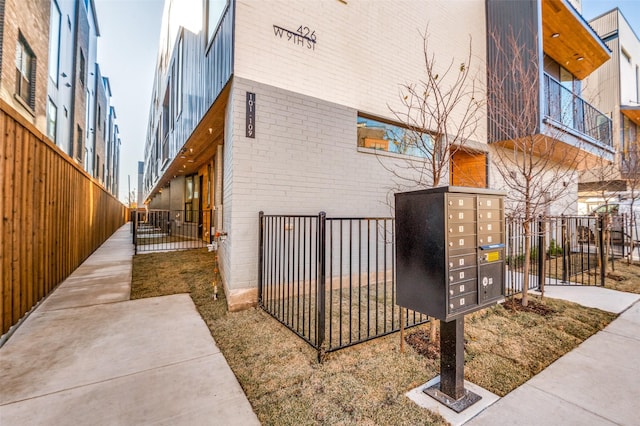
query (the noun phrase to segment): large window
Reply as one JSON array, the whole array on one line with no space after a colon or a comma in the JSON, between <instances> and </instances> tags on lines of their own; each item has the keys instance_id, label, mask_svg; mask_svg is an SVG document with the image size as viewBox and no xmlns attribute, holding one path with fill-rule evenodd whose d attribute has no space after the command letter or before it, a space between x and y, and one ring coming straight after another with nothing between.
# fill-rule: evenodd
<instances>
[{"instance_id":1,"label":"large window","mask_svg":"<svg viewBox=\"0 0 640 426\"><path fill-rule=\"evenodd\" d=\"M359 147L413 156L420 157L431 157L433 150L433 139L430 134L420 131L410 129L399 124L393 124L358 115L357 122L357 135Z\"/></svg>"},{"instance_id":2,"label":"large window","mask_svg":"<svg viewBox=\"0 0 640 426\"><path fill-rule=\"evenodd\" d=\"M47 135L56 143L57 117L57 107L49 97L47 105Z\"/></svg>"},{"instance_id":3,"label":"large window","mask_svg":"<svg viewBox=\"0 0 640 426\"><path fill-rule=\"evenodd\" d=\"M35 57L32 50L31 50L22 36L20 33L18 40L16 51L16 95L26 103L31 109L35 109Z\"/></svg>"},{"instance_id":4,"label":"large window","mask_svg":"<svg viewBox=\"0 0 640 426\"><path fill-rule=\"evenodd\" d=\"M207 43L209 44L212 40L216 32L218 25L223 14L227 6L227 0L206 0L207 10L206 9L207 25Z\"/></svg>"},{"instance_id":5,"label":"large window","mask_svg":"<svg viewBox=\"0 0 640 426\"><path fill-rule=\"evenodd\" d=\"M49 75L53 83L57 86L58 82L59 66L60 38L61 18L61 14L56 1L52 1L51 4L50 25L49 56Z\"/></svg>"}]
</instances>

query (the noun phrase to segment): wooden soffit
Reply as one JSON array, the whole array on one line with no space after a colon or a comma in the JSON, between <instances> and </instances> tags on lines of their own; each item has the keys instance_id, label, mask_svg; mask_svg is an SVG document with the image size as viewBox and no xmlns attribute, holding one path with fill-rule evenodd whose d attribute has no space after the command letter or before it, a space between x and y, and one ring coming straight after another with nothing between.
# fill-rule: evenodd
<instances>
[{"instance_id":1,"label":"wooden soffit","mask_svg":"<svg viewBox=\"0 0 640 426\"><path fill-rule=\"evenodd\" d=\"M637 125L640 125L640 106L626 106L622 105L620 108L623 115L627 117Z\"/></svg>"},{"instance_id":2,"label":"wooden soffit","mask_svg":"<svg viewBox=\"0 0 640 426\"><path fill-rule=\"evenodd\" d=\"M537 134L519 139L494 142L494 144L518 154L518 156L527 155L531 155L540 158L546 158L552 163L560 164L568 168L576 169L580 171L600 167L608 162L603 157L561 140L541 134Z\"/></svg>"},{"instance_id":3,"label":"wooden soffit","mask_svg":"<svg viewBox=\"0 0 640 426\"><path fill-rule=\"evenodd\" d=\"M226 106L229 95L231 85L227 84L213 104L205 114L181 149L172 160L164 173L148 196L149 199L172 180L178 176L186 176L197 173L200 168L209 162L216 153L218 145L223 143L224 137L224 122Z\"/></svg>"},{"instance_id":4,"label":"wooden soffit","mask_svg":"<svg viewBox=\"0 0 640 426\"><path fill-rule=\"evenodd\" d=\"M610 59L611 54L608 48L595 32L573 7L565 0L542 0L543 51L578 78L582 80Z\"/></svg>"}]
</instances>

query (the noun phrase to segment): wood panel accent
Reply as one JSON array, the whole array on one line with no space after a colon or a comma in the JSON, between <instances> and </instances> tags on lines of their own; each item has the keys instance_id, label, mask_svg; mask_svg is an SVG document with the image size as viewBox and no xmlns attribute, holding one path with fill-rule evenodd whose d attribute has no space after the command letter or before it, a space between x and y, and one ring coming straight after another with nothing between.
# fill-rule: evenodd
<instances>
[{"instance_id":1,"label":"wood panel accent","mask_svg":"<svg viewBox=\"0 0 640 426\"><path fill-rule=\"evenodd\" d=\"M487 154L483 152L481 153L474 153L461 150L457 150L451 157L451 175L450 183L455 186L459 186L481 188L487 188Z\"/></svg>"},{"instance_id":2,"label":"wood panel accent","mask_svg":"<svg viewBox=\"0 0 640 426\"><path fill-rule=\"evenodd\" d=\"M627 117L636 124L640 126L640 107L636 106L621 106L620 108L623 115Z\"/></svg>"},{"instance_id":3,"label":"wood panel accent","mask_svg":"<svg viewBox=\"0 0 640 426\"><path fill-rule=\"evenodd\" d=\"M583 80L610 58L610 53L606 46L578 13L564 0L542 0L543 51L578 78Z\"/></svg>"},{"instance_id":4,"label":"wood panel accent","mask_svg":"<svg viewBox=\"0 0 640 426\"><path fill-rule=\"evenodd\" d=\"M72 272L127 220L127 208L95 181L70 158L4 101L0 100L0 210L2 217L0 221L0 327L3 334Z\"/></svg>"}]
</instances>

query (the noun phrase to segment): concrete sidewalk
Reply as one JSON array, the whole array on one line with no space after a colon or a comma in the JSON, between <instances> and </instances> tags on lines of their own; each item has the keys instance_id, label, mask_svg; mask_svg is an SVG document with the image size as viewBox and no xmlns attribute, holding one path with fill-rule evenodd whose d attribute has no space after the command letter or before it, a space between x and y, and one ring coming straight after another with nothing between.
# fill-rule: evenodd
<instances>
[{"instance_id":1,"label":"concrete sidewalk","mask_svg":"<svg viewBox=\"0 0 640 426\"><path fill-rule=\"evenodd\" d=\"M605 328L588 339L572 351L559 359L533 378L486 409L466 424L475 426L492 425L640 425L640 301L640 295L620 292L599 287L550 287L546 288L545 297L558 298L622 314Z\"/></svg>"},{"instance_id":2,"label":"concrete sidewalk","mask_svg":"<svg viewBox=\"0 0 640 426\"><path fill-rule=\"evenodd\" d=\"M133 250L129 225L125 225L97 250L34 311L0 350L0 422L1 426L22 425L117 425L150 424L193 425L227 424L248 425L259 423L242 389L215 343L189 296L185 294L129 301Z\"/></svg>"}]
</instances>

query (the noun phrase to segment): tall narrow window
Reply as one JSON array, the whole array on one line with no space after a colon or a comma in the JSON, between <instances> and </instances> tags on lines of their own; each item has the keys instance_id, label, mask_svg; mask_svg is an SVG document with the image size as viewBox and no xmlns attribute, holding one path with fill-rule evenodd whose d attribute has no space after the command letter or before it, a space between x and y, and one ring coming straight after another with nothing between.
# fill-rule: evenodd
<instances>
[{"instance_id":1,"label":"tall narrow window","mask_svg":"<svg viewBox=\"0 0 640 426\"><path fill-rule=\"evenodd\" d=\"M636 102L640 103L640 65L636 65Z\"/></svg>"},{"instance_id":2,"label":"tall narrow window","mask_svg":"<svg viewBox=\"0 0 640 426\"><path fill-rule=\"evenodd\" d=\"M58 86L59 64L60 40L61 18L61 14L56 1L55 0L51 2L50 26L49 53L49 76L54 84L54 85Z\"/></svg>"},{"instance_id":3,"label":"tall narrow window","mask_svg":"<svg viewBox=\"0 0 640 426\"><path fill-rule=\"evenodd\" d=\"M177 118L180 114L182 109L182 88L183 84L182 79L183 53L183 40L181 36L178 46L178 59L175 79L174 83L176 87L176 105L175 112Z\"/></svg>"},{"instance_id":4,"label":"tall narrow window","mask_svg":"<svg viewBox=\"0 0 640 426\"><path fill-rule=\"evenodd\" d=\"M85 58L84 54L82 50L80 50L80 55L79 74L79 78L82 85L84 86L85 82L86 67Z\"/></svg>"},{"instance_id":5,"label":"tall narrow window","mask_svg":"<svg viewBox=\"0 0 640 426\"><path fill-rule=\"evenodd\" d=\"M77 128L76 150L76 158L81 161L82 161L83 141L83 133L82 129L79 125Z\"/></svg>"},{"instance_id":6,"label":"tall narrow window","mask_svg":"<svg viewBox=\"0 0 640 426\"><path fill-rule=\"evenodd\" d=\"M21 33L19 37L16 49L16 95L26 103L31 109L35 109L35 57L32 51L27 44Z\"/></svg>"},{"instance_id":7,"label":"tall narrow window","mask_svg":"<svg viewBox=\"0 0 640 426\"><path fill-rule=\"evenodd\" d=\"M49 97L47 107L47 135L56 143L57 118L57 107Z\"/></svg>"},{"instance_id":8,"label":"tall narrow window","mask_svg":"<svg viewBox=\"0 0 640 426\"><path fill-rule=\"evenodd\" d=\"M207 44L211 43L212 40L217 30L218 25L223 14L227 6L227 0L206 0L207 9L206 13L207 19Z\"/></svg>"}]
</instances>

